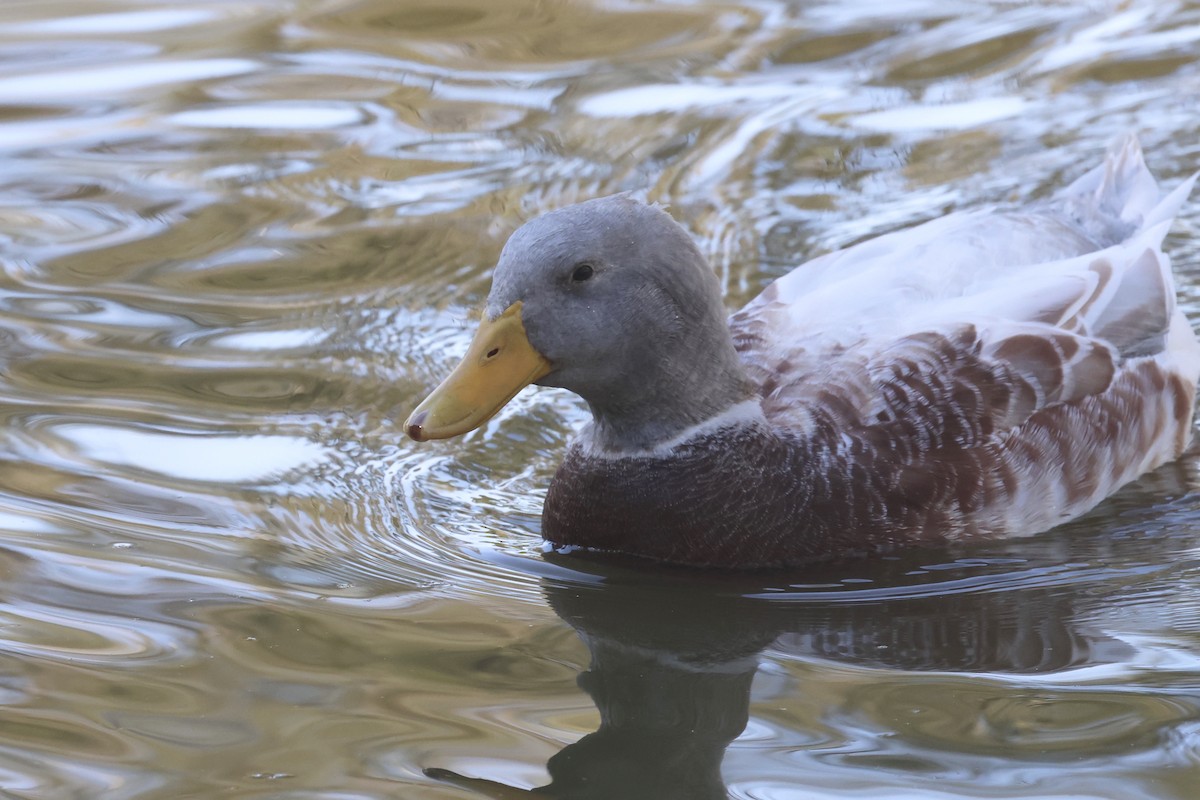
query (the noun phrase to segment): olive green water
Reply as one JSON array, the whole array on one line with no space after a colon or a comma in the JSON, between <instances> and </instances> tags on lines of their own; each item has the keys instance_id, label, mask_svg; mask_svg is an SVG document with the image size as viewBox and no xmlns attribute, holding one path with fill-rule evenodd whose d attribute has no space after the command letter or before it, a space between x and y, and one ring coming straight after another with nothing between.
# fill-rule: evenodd
<instances>
[{"instance_id":1,"label":"olive green water","mask_svg":"<svg viewBox=\"0 0 1200 800\"><path fill-rule=\"evenodd\" d=\"M582 409L567 393L529 390L487 427L457 442L418 446L401 437L401 419L463 350L494 259L508 233L534 212L625 189L668 203L712 259L734 307L804 258L953 209L1040 198L1099 161L1110 140L1137 130L1156 175L1172 186L1200 165L1200 5L1174 2L543 2L499 0L213 0L208 2L5 0L0 5L0 786L0 798L342 800L525 796L585 798L921 798L1200 798L1200 454L1147 477L1080 522L1032 539L742 579L542 558L538 534L541 495ZM1200 313L1200 197L1193 199L1169 240L1187 308Z\"/></svg>"}]
</instances>

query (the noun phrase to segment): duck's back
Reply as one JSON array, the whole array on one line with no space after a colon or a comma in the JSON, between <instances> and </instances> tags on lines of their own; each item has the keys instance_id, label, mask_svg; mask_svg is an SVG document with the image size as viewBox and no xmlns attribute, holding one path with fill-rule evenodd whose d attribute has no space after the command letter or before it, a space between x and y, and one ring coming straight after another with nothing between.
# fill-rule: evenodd
<instances>
[{"instance_id":1,"label":"duck's back","mask_svg":"<svg viewBox=\"0 0 1200 800\"><path fill-rule=\"evenodd\" d=\"M779 430L820 445L830 475L871 464L871 503L896 520L904 509L942 509L946 535L1033 533L1085 512L1121 485L1180 454L1189 440L1195 386L1200 373L1200 346L1175 301L1169 258L1161 250L1162 239L1195 178L1162 199L1131 138L1102 165L1075 182L1042 208L1025 212L956 214L817 259L784 276L730 320L736 344L759 391L767 420Z\"/></svg>"},{"instance_id":2,"label":"duck's back","mask_svg":"<svg viewBox=\"0 0 1200 800\"><path fill-rule=\"evenodd\" d=\"M1200 374L1200 346L1175 302L1170 263L1160 244L1193 180L1161 199L1132 139L1100 168L1084 176L1043 207L1025 212L956 214L817 259L782 278L729 321L736 348L758 395L649 452L610 452L592 446L588 431L570 448L549 489L543 513L543 535L557 545L620 551L681 563L738 567L787 565L916 543L1035 533L1085 512L1126 482L1182 453L1189 439L1196 382Z\"/></svg>"}]
</instances>

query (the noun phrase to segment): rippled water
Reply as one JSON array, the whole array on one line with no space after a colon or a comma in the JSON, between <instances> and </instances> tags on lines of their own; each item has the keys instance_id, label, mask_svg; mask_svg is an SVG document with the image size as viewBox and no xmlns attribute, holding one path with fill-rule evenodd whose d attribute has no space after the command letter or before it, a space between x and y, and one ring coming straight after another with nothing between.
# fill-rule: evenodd
<instances>
[{"instance_id":1,"label":"rippled water","mask_svg":"<svg viewBox=\"0 0 1200 800\"><path fill-rule=\"evenodd\" d=\"M419 446L402 439L399 420L463 350L494 259L507 234L534 212L625 189L668 203L713 260L734 308L802 259L954 209L1040 198L1097 162L1110 140L1135 129L1160 180L1172 186L1200 165L1200 4L1171 2L707 2L428 0L209 0L202 2L7 0L0 6L0 513L0 796L15 798L510 798L551 782L538 796L582 798L1182 798L1200 797L1200 464L1195 455L1143 479L1084 520L1028 541L915 553L800 573L731 577L541 558L537 522L543 490L582 409L567 393L531 390L485 428L456 443ZM1169 240L1187 305L1200 316L1200 198L1192 200Z\"/></svg>"}]
</instances>

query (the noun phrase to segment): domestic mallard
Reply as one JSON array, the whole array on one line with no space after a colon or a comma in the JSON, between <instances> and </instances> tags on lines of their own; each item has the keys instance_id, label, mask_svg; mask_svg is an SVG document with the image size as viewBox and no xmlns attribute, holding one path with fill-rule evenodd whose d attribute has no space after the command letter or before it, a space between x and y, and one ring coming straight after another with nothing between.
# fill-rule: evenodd
<instances>
[{"instance_id":1,"label":"domestic mallard","mask_svg":"<svg viewBox=\"0 0 1200 800\"><path fill-rule=\"evenodd\" d=\"M417 441L455 436L481 425L528 383L567 388L585 399L594 417L566 453L544 499L543 537L555 548L615 551L671 562L728 567L783 566L904 546L1036 533L1080 515L1135 477L1179 456L1189 442L1200 347L1185 316L1176 307L1170 262L1160 245L1195 176L1162 198L1132 136L1051 200L1026 209L957 212L814 259L772 283L744 308L727 318L718 281L687 233L661 208L621 195L586 201L535 218L514 232L500 255L479 330L462 362L404 424Z\"/></svg>"}]
</instances>

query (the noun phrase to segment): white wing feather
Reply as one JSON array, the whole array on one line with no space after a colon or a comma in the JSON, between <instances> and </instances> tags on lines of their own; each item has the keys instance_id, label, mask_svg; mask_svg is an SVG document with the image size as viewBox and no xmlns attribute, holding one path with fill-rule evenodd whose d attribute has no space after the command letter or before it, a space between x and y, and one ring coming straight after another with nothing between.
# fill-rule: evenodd
<instances>
[{"instance_id":1,"label":"white wing feather","mask_svg":"<svg viewBox=\"0 0 1200 800\"><path fill-rule=\"evenodd\" d=\"M971 463L979 476L974 497L960 496L961 507L977 509L962 520L963 530L1015 533L1038 531L1087 510L1125 482L1179 455L1189 440L1195 388L1200 375L1200 344L1176 305L1170 260L1160 247L1173 218L1193 187L1196 175L1162 198L1132 136L1112 152L1104 164L1079 178L1043 207L1025 211L957 213L820 257L777 280L730 320L734 341L759 392L765 417L782 427L831 441L828 470L853 470L855 452L887 452L899 477L891 490L909 498L957 463Z\"/></svg>"}]
</instances>

